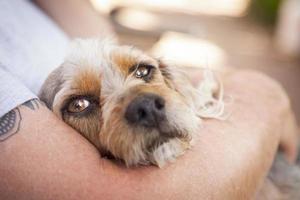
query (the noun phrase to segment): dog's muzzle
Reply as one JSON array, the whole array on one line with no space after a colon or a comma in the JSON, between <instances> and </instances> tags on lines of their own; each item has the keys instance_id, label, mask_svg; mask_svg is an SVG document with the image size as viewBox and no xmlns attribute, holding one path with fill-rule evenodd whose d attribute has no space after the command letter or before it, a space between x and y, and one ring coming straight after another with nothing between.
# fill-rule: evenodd
<instances>
[{"instance_id":1,"label":"dog's muzzle","mask_svg":"<svg viewBox=\"0 0 300 200\"><path fill-rule=\"evenodd\" d=\"M125 113L125 117L127 121L131 124L148 128L159 128L161 123L164 123L166 119L165 104L165 100L161 97L155 94L149 93L145 93L140 95L133 99L133 100L128 106Z\"/></svg>"}]
</instances>

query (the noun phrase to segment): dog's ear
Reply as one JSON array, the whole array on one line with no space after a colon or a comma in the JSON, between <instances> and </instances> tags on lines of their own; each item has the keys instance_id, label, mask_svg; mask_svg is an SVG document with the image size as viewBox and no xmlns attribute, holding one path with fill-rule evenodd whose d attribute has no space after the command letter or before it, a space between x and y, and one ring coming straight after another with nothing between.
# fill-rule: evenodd
<instances>
[{"instance_id":1,"label":"dog's ear","mask_svg":"<svg viewBox=\"0 0 300 200\"><path fill-rule=\"evenodd\" d=\"M168 65L160 61L159 64L160 69L166 83L170 88L175 90L183 96L188 104L197 112L198 116L205 118L217 118L221 119L224 113L223 88L222 83L214 77L212 70L203 70L201 80L198 86L193 86L190 78L184 71L182 67L175 67L171 65Z\"/></svg>"},{"instance_id":2,"label":"dog's ear","mask_svg":"<svg viewBox=\"0 0 300 200\"><path fill-rule=\"evenodd\" d=\"M39 95L38 95L41 101L43 101L50 110L53 110L53 105L54 99L56 95L61 89L64 82L63 77L63 66L60 66L51 73L43 84L39 92Z\"/></svg>"},{"instance_id":3,"label":"dog's ear","mask_svg":"<svg viewBox=\"0 0 300 200\"><path fill-rule=\"evenodd\" d=\"M186 73L182 67L177 67L170 64L166 64L165 62L159 61L159 67L162 74L164 78L164 80L167 85L167 86L181 94L183 96L192 104L196 101L197 95L196 89L193 85L189 77Z\"/></svg>"}]
</instances>

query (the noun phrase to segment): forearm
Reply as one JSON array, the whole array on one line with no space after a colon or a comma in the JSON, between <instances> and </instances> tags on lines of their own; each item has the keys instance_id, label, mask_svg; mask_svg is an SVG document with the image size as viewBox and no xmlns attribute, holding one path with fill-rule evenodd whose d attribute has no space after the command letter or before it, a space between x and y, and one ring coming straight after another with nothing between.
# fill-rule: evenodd
<instances>
[{"instance_id":1,"label":"forearm","mask_svg":"<svg viewBox=\"0 0 300 200\"><path fill-rule=\"evenodd\" d=\"M15 132L0 143L0 199L4 199L8 200L13 199L36 199L40 200L45 199L87 199L141 199L145 194L149 194L148 199L154 199L160 197L168 196L174 192L169 190L169 175L164 176L164 171L154 167L147 167L134 170L128 170L118 166L105 159L101 159L98 151L79 134L59 120L46 108L40 104L38 109L34 103L26 103L29 105L23 105L12 111L17 113L19 120L15 120ZM160 178L162 178L163 185L156 185L156 181ZM152 192L155 196L150 195Z\"/></svg>"},{"instance_id":2,"label":"forearm","mask_svg":"<svg viewBox=\"0 0 300 200\"><path fill-rule=\"evenodd\" d=\"M99 157L98 152L78 134L59 120L49 111L39 103L39 108L35 107L21 106L14 111L20 114L19 120L15 124L17 132L10 137L0 143L0 150L1 154L0 161L0 199L70 199L74 194L76 198L81 199L90 193L85 185L89 185L97 180L98 182L102 180L99 173L99 168L101 164Z\"/></svg>"},{"instance_id":3,"label":"forearm","mask_svg":"<svg viewBox=\"0 0 300 200\"><path fill-rule=\"evenodd\" d=\"M213 120L205 122L198 141L194 147L174 163L160 169L151 166L127 169L114 164L108 160L101 158L96 149L81 136L58 119L48 110L42 106L38 109L33 110L25 106L18 107L22 118L18 132L0 143L0 199L102 199L161 199L248 199L254 195L270 166L279 143L281 124L281 114L284 109L284 98L280 97L281 92L273 93L274 85L267 80L243 74L237 74L227 80L226 87L227 94L231 94L236 99L228 109L233 111L231 117L227 120L222 122ZM270 94L276 97L270 100ZM242 78L248 80L243 82Z\"/></svg>"},{"instance_id":4,"label":"forearm","mask_svg":"<svg viewBox=\"0 0 300 200\"><path fill-rule=\"evenodd\" d=\"M71 38L80 37L113 37L114 33L113 29L106 18L98 13L94 10L91 4L88 0L50 0L52 1L44 0L34 0L35 3L56 22Z\"/></svg>"}]
</instances>

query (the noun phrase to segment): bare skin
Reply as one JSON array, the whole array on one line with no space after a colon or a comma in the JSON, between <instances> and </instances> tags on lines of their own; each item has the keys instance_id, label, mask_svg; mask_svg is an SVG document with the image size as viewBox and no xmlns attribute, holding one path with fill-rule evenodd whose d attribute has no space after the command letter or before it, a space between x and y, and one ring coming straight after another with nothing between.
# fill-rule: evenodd
<instances>
[{"instance_id":1,"label":"bare skin","mask_svg":"<svg viewBox=\"0 0 300 200\"><path fill-rule=\"evenodd\" d=\"M289 109L285 97L276 84L262 75L248 72L237 72L228 77L225 85L227 93L235 97L234 105L227 107L233 111L231 117L226 121L209 120L205 122L198 141L194 147L174 163L169 165L162 169L154 167L140 167L133 169L127 169L101 157L95 148L77 133L58 119L48 110L43 106L39 104L39 108L32 109L24 104L18 108L22 117L19 131L0 143L0 199L101 199L105 196L105 199L249 199L254 196L265 176L271 164L280 140L284 121L282 117Z\"/></svg>"},{"instance_id":2,"label":"bare skin","mask_svg":"<svg viewBox=\"0 0 300 200\"><path fill-rule=\"evenodd\" d=\"M81 37L101 37L106 36L113 37L114 35L113 29L106 18L95 11L92 6L88 0L54 0L50 1L44 0L34 0L35 3L47 14L67 33L70 38Z\"/></svg>"}]
</instances>

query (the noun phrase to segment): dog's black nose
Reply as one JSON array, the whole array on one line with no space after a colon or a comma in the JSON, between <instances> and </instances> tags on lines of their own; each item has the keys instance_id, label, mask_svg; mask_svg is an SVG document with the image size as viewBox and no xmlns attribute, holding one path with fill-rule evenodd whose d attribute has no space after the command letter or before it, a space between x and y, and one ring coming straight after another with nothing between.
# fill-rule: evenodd
<instances>
[{"instance_id":1,"label":"dog's black nose","mask_svg":"<svg viewBox=\"0 0 300 200\"><path fill-rule=\"evenodd\" d=\"M165 119L165 100L159 96L154 94L146 93L135 98L128 106L125 113L125 117L130 123L140 125L146 127L157 127L159 123Z\"/></svg>"}]
</instances>

